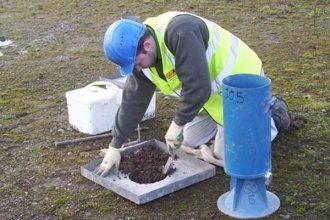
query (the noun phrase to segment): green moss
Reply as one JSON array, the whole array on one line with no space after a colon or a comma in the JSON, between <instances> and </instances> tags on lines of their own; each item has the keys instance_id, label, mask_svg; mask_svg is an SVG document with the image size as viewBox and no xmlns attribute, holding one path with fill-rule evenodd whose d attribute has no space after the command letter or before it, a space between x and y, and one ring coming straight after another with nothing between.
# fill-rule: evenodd
<instances>
[{"instance_id":1,"label":"green moss","mask_svg":"<svg viewBox=\"0 0 330 220\"><path fill-rule=\"evenodd\" d=\"M27 48L27 53L31 56L35 58L39 58L41 57L40 50L39 48L32 46L31 46Z\"/></svg>"},{"instance_id":2,"label":"green moss","mask_svg":"<svg viewBox=\"0 0 330 220\"><path fill-rule=\"evenodd\" d=\"M318 212L325 212L326 214L327 210L329 213L330 207L330 202L328 201L326 202L321 202L317 204L316 209Z\"/></svg>"},{"instance_id":3,"label":"green moss","mask_svg":"<svg viewBox=\"0 0 330 220\"><path fill-rule=\"evenodd\" d=\"M0 119L1 120L2 120L6 123L12 122L13 119L14 121L15 117L14 115L2 115Z\"/></svg>"},{"instance_id":4,"label":"green moss","mask_svg":"<svg viewBox=\"0 0 330 220\"><path fill-rule=\"evenodd\" d=\"M97 209L99 207L99 203L98 202L94 200L91 200L87 202L87 207L91 209Z\"/></svg>"},{"instance_id":5,"label":"green moss","mask_svg":"<svg viewBox=\"0 0 330 220\"><path fill-rule=\"evenodd\" d=\"M305 155L308 157L317 158L318 154L318 152L314 149L308 149L304 150Z\"/></svg>"},{"instance_id":6,"label":"green moss","mask_svg":"<svg viewBox=\"0 0 330 220\"><path fill-rule=\"evenodd\" d=\"M90 161L86 158L79 158L78 162L80 163L78 164L85 164L89 162Z\"/></svg>"},{"instance_id":7,"label":"green moss","mask_svg":"<svg viewBox=\"0 0 330 220\"><path fill-rule=\"evenodd\" d=\"M297 211L295 212L301 215L305 214L306 212L306 208L304 207L297 207L295 211Z\"/></svg>"},{"instance_id":8,"label":"green moss","mask_svg":"<svg viewBox=\"0 0 330 220\"><path fill-rule=\"evenodd\" d=\"M54 199L53 202L54 205L58 207L60 207L64 205L68 202L69 198L65 196L59 196L59 197Z\"/></svg>"},{"instance_id":9,"label":"green moss","mask_svg":"<svg viewBox=\"0 0 330 220\"><path fill-rule=\"evenodd\" d=\"M292 196L286 196L285 201L287 204L288 205L294 205L296 203L294 197Z\"/></svg>"},{"instance_id":10,"label":"green moss","mask_svg":"<svg viewBox=\"0 0 330 220\"><path fill-rule=\"evenodd\" d=\"M103 206L99 207L99 210L104 214L110 214L112 209L111 210L111 206Z\"/></svg>"},{"instance_id":11,"label":"green moss","mask_svg":"<svg viewBox=\"0 0 330 220\"><path fill-rule=\"evenodd\" d=\"M186 211L188 208L189 207L187 203L181 203L179 206L180 211Z\"/></svg>"},{"instance_id":12,"label":"green moss","mask_svg":"<svg viewBox=\"0 0 330 220\"><path fill-rule=\"evenodd\" d=\"M306 167L305 162L300 160L301 159L292 159L290 162L289 167L293 170L304 170Z\"/></svg>"}]
</instances>

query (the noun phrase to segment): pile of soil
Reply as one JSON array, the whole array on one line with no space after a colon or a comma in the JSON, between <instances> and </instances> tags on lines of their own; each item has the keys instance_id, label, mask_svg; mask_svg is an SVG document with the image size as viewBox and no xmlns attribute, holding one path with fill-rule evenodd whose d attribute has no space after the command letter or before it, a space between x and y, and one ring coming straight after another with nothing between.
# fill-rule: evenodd
<instances>
[{"instance_id":1,"label":"pile of soil","mask_svg":"<svg viewBox=\"0 0 330 220\"><path fill-rule=\"evenodd\" d=\"M287 131L285 131L289 134L291 134L298 130L302 129L306 121L305 117L298 115L291 115L291 123Z\"/></svg>"},{"instance_id":2,"label":"pile of soil","mask_svg":"<svg viewBox=\"0 0 330 220\"><path fill-rule=\"evenodd\" d=\"M170 167L168 174L163 175L162 171L168 159L169 154L164 152L159 148L152 145L148 145L129 154L122 157L119 169L122 173L127 174L132 181L142 184L149 183L153 183L159 181L163 179L168 175L172 174L176 168Z\"/></svg>"},{"instance_id":3,"label":"pile of soil","mask_svg":"<svg viewBox=\"0 0 330 220\"><path fill-rule=\"evenodd\" d=\"M300 130L303 126L306 120L303 116L295 115L293 117L292 115L290 127L292 130Z\"/></svg>"}]
</instances>

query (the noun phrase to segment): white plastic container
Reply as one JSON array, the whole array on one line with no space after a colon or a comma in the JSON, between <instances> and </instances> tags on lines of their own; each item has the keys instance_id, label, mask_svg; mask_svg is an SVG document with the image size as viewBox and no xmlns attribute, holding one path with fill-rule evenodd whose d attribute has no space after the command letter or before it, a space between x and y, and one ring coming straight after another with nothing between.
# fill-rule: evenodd
<instances>
[{"instance_id":1,"label":"white plastic container","mask_svg":"<svg viewBox=\"0 0 330 220\"><path fill-rule=\"evenodd\" d=\"M100 81L94 82L82 88L66 92L67 105L68 109L69 122L72 127L80 132L93 135L103 133L111 130L114 124L115 117L118 109L121 103L122 89L121 82L124 80L120 79L113 83L108 81ZM147 110L142 120L146 120L155 117L156 97L154 94Z\"/></svg>"}]
</instances>

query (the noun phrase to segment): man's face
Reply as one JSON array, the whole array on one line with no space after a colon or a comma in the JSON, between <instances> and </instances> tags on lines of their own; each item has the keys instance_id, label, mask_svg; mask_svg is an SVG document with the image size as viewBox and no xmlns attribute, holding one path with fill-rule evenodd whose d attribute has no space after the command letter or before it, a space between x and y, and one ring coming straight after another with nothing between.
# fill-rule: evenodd
<instances>
[{"instance_id":1,"label":"man's face","mask_svg":"<svg viewBox=\"0 0 330 220\"><path fill-rule=\"evenodd\" d=\"M156 58L156 48L154 42L150 42L151 39L149 39L145 41L143 46L144 46L142 51L137 55L135 60L135 64L134 68L138 71L140 71L144 68L148 68L153 66L155 64Z\"/></svg>"}]
</instances>

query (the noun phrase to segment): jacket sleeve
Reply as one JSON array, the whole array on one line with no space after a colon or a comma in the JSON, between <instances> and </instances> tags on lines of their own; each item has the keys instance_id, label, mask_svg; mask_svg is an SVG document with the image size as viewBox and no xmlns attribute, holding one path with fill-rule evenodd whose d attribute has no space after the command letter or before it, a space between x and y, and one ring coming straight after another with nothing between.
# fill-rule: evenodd
<instances>
[{"instance_id":1,"label":"jacket sleeve","mask_svg":"<svg viewBox=\"0 0 330 220\"><path fill-rule=\"evenodd\" d=\"M143 116L147 109L151 99L155 90L155 87L150 80L145 77L142 72L138 73L135 73L127 78L123 91L121 106L119 108L116 115L114 127L112 131L113 137L110 145L116 148L120 148L124 142L126 142L128 138L140 122Z\"/></svg>"},{"instance_id":2,"label":"jacket sleeve","mask_svg":"<svg viewBox=\"0 0 330 220\"><path fill-rule=\"evenodd\" d=\"M183 125L193 120L210 96L211 92L210 75L209 77L208 64L205 51L207 47L208 37L208 30L206 24L200 19L194 16L188 15L179 15L170 22L165 33L165 43L168 47L175 57L175 68L178 76L182 83L181 95L183 99L178 108L174 117L174 121L179 125Z\"/></svg>"}]
</instances>

